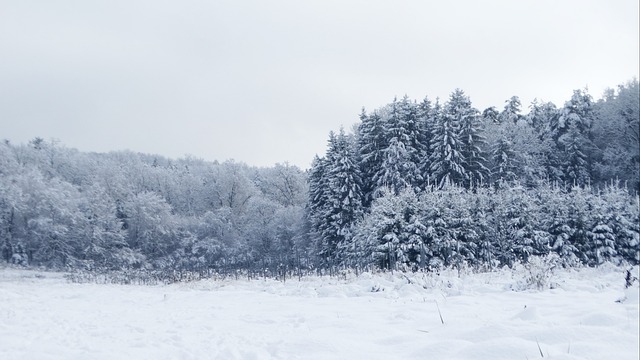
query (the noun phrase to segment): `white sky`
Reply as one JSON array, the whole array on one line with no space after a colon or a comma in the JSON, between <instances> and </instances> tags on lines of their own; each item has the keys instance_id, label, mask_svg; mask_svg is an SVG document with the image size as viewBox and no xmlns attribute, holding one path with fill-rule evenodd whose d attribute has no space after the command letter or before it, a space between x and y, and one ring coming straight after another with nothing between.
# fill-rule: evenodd
<instances>
[{"instance_id":1,"label":"white sky","mask_svg":"<svg viewBox=\"0 0 640 360\"><path fill-rule=\"evenodd\" d=\"M605 89L639 76L638 0L564 0L354 1L350 0L224 1L134 1L0 0L0 138L23 144L36 136L59 139L64 145L84 151L130 150L178 158L188 154L208 160L233 159L262 167L285 161L307 168L315 153L324 153L328 132L355 124L362 106L372 110L406 94L418 101L426 96L445 99L457 86L467 92L476 108L502 107L506 99L517 94L526 107L536 97L562 105L575 89L587 87L596 99Z\"/></svg>"}]
</instances>

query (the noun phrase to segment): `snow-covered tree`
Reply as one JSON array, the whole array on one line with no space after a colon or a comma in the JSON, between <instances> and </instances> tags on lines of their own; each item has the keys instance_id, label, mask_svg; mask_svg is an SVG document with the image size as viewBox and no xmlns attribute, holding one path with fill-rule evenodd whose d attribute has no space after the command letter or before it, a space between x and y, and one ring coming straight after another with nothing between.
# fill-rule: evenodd
<instances>
[{"instance_id":1,"label":"snow-covered tree","mask_svg":"<svg viewBox=\"0 0 640 360\"><path fill-rule=\"evenodd\" d=\"M542 229L549 234L549 238L550 250L554 252L560 256L564 264L573 265L579 262L578 255L578 250L573 242L573 237L576 230L573 226L570 211L570 205L567 201L567 195L561 188L557 187L545 186L538 190L542 206L540 212L545 215L540 221Z\"/></svg>"},{"instance_id":2,"label":"snow-covered tree","mask_svg":"<svg viewBox=\"0 0 640 360\"><path fill-rule=\"evenodd\" d=\"M426 234L426 227L423 223L417 196L411 188L406 188L396 195L394 190L384 190L381 196L375 200L370 211L357 226L355 242L362 251L364 257L380 267L385 269L414 270L425 266L426 252L424 241Z\"/></svg>"},{"instance_id":3,"label":"snow-covered tree","mask_svg":"<svg viewBox=\"0 0 640 360\"><path fill-rule=\"evenodd\" d=\"M128 226L127 231L127 241L130 247L139 251L151 260L156 260L168 256L174 248L176 244L173 237L177 230L175 224L170 205L161 197L155 193L149 192L142 192L142 193L134 195L125 202L123 206Z\"/></svg>"},{"instance_id":4,"label":"snow-covered tree","mask_svg":"<svg viewBox=\"0 0 640 360\"><path fill-rule=\"evenodd\" d=\"M593 99L586 91L580 90L574 90L573 94L570 100L564 103L564 107L558 110L557 116L554 116L548 126L547 133L556 141L562 136L568 132L572 125L582 134L586 136L592 126L595 114L595 109Z\"/></svg>"},{"instance_id":5,"label":"snow-covered tree","mask_svg":"<svg viewBox=\"0 0 640 360\"><path fill-rule=\"evenodd\" d=\"M325 182L322 193L324 205L316 216L319 220L316 224L320 235L319 254L328 264L335 264L339 259L340 254L338 250L352 239L353 227L362 215L363 210L362 206L363 200L360 172L356 157L353 137L346 135L342 129L338 135L330 134L329 146L322 174ZM313 192L317 190L312 187Z\"/></svg>"},{"instance_id":6,"label":"snow-covered tree","mask_svg":"<svg viewBox=\"0 0 640 360\"><path fill-rule=\"evenodd\" d=\"M590 183L590 177L589 164L585 149L588 140L583 136L581 134L576 124L571 124L568 130L559 140L563 147L563 178L566 183L572 185L586 185Z\"/></svg>"},{"instance_id":7,"label":"snow-covered tree","mask_svg":"<svg viewBox=\"0 0 640 360\"><path fill-rule=\"evenodd\" d=\"M430 167L431 175L439 187L443 187L447 184L461 184L468 178L465 169L465 160L461 151L462 143L459 136L460 132L460 123L462 118L475 115L468 98L462 90L458 89L451 94L449 101L445 105L442 115L436 118L435 121L432 141L430 146L431 154L430 161L431 165Z\"/></svg>"},{"instance_id":8,"label":"snow-covered tree","mask_svg":"<svg viewBox=\"0 0 640 360\"><path fill-rule=\"evenodd\" d=\"M529 113L524 118L527 124L533 128L539 136L545 136L544 132L555 117L559 116L557 108L555 104L534 99L529 107Z\"/></svg>"},{"instance_id":9,"label":"snow-covered tree","mask_svg":"<svg viewBox=\"0 0 640 360\"><path fill-rule=\"evenodd\" d=\"M516 123L524 117L520 114L521 110L521 102L518 96L513 96L505 102L504 110L499 114L498 118L498 122L503 123L507 122L512 123Z\"/></svg>"},{"instance_id":10,"label":"snow-covered tree","mask_svg":"<svg viewBox=\"0 0 640 360\"><path fill-rule=\"evenodd\" d=\"M600 100L596 104L596 115L591 131L594 146L597 150L593 168L597 176L596 182L605 183L617 179L631 188L640 191L640 87L637 78L627 83L620 85L615 91L611 90Z\"/></svg>"},{"instance_id":11,"label":"snow-covered tree","mask_svg":"<svg viewBox=\"0 0 640 360\"><path fill-rule=\"evenodd\" d=\"M469 188L480 186L486 183L489 174L489 170L486 166L487 160L483 150L486 146L486 139L483 133L483 124L480 117L475 109L470 109L466 115L460 118L460 124L459 135L461 146L460 152L464 160L466 176L465 186Z\"/></svg>"},{"instance_id":12,"label":"snow-covered tree","mask_svg":"<svg viewBox=\"0 0 640 360\"><path fill-rule=\"evenodd\" d=\"M491 151L491 158L492 162L491 177L493 182L497 187L504 183L511 183L517 179L518 164L512 142L505 138L499 138L496 143L493 144Z\"/></svg>"},{"instance_id":13,"label":"snow-covered tree","mask_svg":"<svg viewBox=\"0 0 640 360\"><path fill-rule=\"evenodd\" d=\"M419 187L423 181L419 169L419 157L421 153L420 134L420 127L416 104L406 96L400 101L395 100L388 107L384 130L387 135L388 141L387 145L383 152L383 160L378 174L376 186L380 188L390 187L397 193L406 187Z\"/></svg>"},{"instance_id":14,"label":"snow-covered tree","mask_svg":"<svg viewBox=\"0 0 640 360\"><path fill-rule=\"evenodd\" d=\"M388 136L385 131L384 123L382 118L377 112L367 115L363 109L360 118L361 122L358 128L358 136L357 140L360 165L360 169L362 177L362 189L364 196L363 202L365 206L369 206L374 197L379 179L381 175L382 164L385 158L385 150L388 145Z\"/></svg>"},{"instance_id":15,"label":"snow-covered tree","mask_svg":"<svg viewBox=\"0 0 640 360\"><path fill-rule=\"evenodd\" d=\"M428 186L429 169L430 145L433 135L432 133L437 112L442 111L437 100L434 105L426 96L417 106L418 127L417 148L417 158L415 161L419 174L422 179L422 183L420 187L424 189Z\"/></svg>"}]
</instances>

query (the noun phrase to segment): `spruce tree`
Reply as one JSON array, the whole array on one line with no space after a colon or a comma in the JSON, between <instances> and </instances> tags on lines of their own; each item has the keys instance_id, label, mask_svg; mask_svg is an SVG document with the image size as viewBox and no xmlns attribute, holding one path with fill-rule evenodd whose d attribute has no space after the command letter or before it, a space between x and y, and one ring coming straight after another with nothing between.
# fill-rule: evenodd
<instances>
[{"instance_id":1,"label":"spruce tree","mask_svg":"<svg viewBox=\"0 0 640 360\"><path fill-rule=\"evenodd\" d=\"M501 123L516 123L522 118L521 111L521 102L518 96L512 96L511 98L505 101L505 106L503 111L499 115L497 120Z\"/></svg>"},{"instance_id":2,"label":"spruce tree","mask_svg":"<svg viewBox=\"0 0 640 360\"><path fill-rule=\"evenodd\" d=\"M563 157L562 161L563 179L567 185L579 185L581 186L589 184L590 180L589 162L585 150L588 141L580 132L578 127L575 123L570 125L569 131L558 140L562 144L563 150Z\"/></svg>"},{"instance_id":3,"label":"spruce tree","mask_svg":"<svg viewBox=\"0 0 640 360\"><path fill-rule=\"evenodd\" d=\"M504 183L511 183L517 179L517 175L516 174L518 165L516 161L516 155L512 143L508 139L501 137L497 141L492 147L491 158L492 162L491 177L495 186L499 186Z\"/></svg>"},{"instance_id":4,"label":"spruce tree","mask_svg":"<svg viewBox=\"0 0 640 360\"><path fill-rule=\"evenodd\" d=\"M462 143L459 138L460 130L460 122L462 117L470 115L470 102L462 90L457 89L451 95L449 100L445 106L442 116L437 117L435 124L432 141L430 147L431 151L430 162L430 171L437 185L441 188L448 184L461 184L466 180L467 176L465 169L465 160L461 151Z\"/></svg>"},{"instance_id":5,"label":"spruce tree","mask_svg":"<svg viewBox=\"0 0 640 360\"><path fill-rule=\"evenodd\" d=\"M360 171L357 162L353 137L347 136L341 128L340 133L332 138L326 155L327 161L326 175L327 179L327 193L326 197L327 203L323 216L325 222L322 228L321 237L322 243L320 254L330 264L335 264L341 257L340 250L348 247L352 237L353 227L362 215L362 195Z\"/></svg>"},{"instance_id":6,"label":"spruce tree","mask_svg":"<svg viewBox=\"0 0 640 360\"><path fill-rule=\"evenodd\" d=\"M309 172L308 180L309 188L309 196L307 208L308 214L311 224L312 231L316 234L321 234L324 223L324 219L323 215L328 205L328 179L326 167L327 163L325 158L321 158L316 155L313 160Z\"/></svg>"},{"instance_id":7,"label":"spruce tree","mask_svg":"<svg viewBox=\"0 0 640 360\"><path fill-rule=\"evenodd\" d=\"M363 110L360 116L361 122L358 128L358 137L357 141L360 164L359 163L362 179L363 205L368 208L373 200L385 156L384 152L388 145L388 142L383 120L377 111L369 115Z\"/></svg>"},{"instance_id":8,"label":"spruce tree","mask_svg":"<svg viewBox=\"0 0 640 360\"><path fill-rule=\"evenodd\" d=\"M485 184L490 170L485 165L487 161L483 150L486 146L486 140L482 133L483 131L483 125L480 117L475 109L470 109L466 115L460 118L460 127L461 153L464 160L466 174L465 187L472 188Z\"/></svg>"},{"instance_id":9,"label":"spruce tree","mask_svg":"<svg viewBox=\"0 0 640 360\"><path fill-rule=\"evenodd\" d=\"M386 125L385 131L389 140L385 153L384 159L380 173L382 176L377 179L377 185L379 188L386 187L391 187L397 194L402 189L406 187L418 187L422 182L422 178L418 166L420 153L419 134L419 122L416 105L406 96L400 101L394 100L389 106L389 113L385 123Z\"/></svg>"},{"instance_id":10,"label":"spruce tree","mask_svg":"<svg viewBox=\"0 0 640 360\"><path fill-rule=\"evenodd\" d=\"M417 158L415 162L417 166L422 182L421 188L428 186L429 168L430 144L432 139L433 121L435 118L435 112L440 110L440 105L436 102L435 107L427 97L425 97L422 102L419 103L417 109L418 122L417 153Z\"/></svg>"}]
</instances>

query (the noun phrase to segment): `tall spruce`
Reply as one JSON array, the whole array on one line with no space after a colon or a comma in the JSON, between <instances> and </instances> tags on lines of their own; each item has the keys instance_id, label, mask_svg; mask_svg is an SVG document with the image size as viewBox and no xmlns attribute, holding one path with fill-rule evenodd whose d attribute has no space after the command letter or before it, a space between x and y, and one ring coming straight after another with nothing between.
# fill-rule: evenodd
<instances>
[{"instance_id":1,"label":"tall spruce","mask_svg":"<svg viewBox=\"0 0 640 360\"><path fill-rule=\"evenodd\" d=\"M460 124L462 117L471 116L473 112L468 98L461 89L456 89L450 96L449 100L445 105L442 115L436 118L430 150L431 150L430 165L431 176L433 176L437 186L442 187L449 183L458 184L463 184L467 178L467 174L465 168L465 160L461 151L462 147L462 143L459 136L460 132Z\"/></svg>"},{"instance_id":2,"label":"tall spruce","mask_svg":"<svg viewBox=\"0 0 640 360\"><path fill-rule=\"evenodd\" d=\"M362 180L363 204L368 208L373 200L377 185L380 170L385 157L384 151L388 144L383 121L379 113L375 111L368 116L363 108L360 118L361 121L358 128L358 138L357 140Z\"/></svg>"},{"instance_id":3,"label":"tall spruce","mask_svg":"<svg viewBox=\"0 0 640 360\"><path fill-rule=\"evenodd\" d=\"M326 166L325 173L327 183L326 204L322 217L325 222L321 229L321 237L320 256L330 264L337 264L341 255L339 250L349 246L352 236L354 224L362 217L362 194L360 170L357 162L353 137L345 134L341 128L339 135L331 134L326 157Z\"/></svg>"},{"instance_id":4,"label":"tall spruce","mask_svg":"<svg viewBox=\"0 0 640 360\"><path fill-rule=\"evenodd\" d=\"M470 101L469 108L466 109L464 115L460 117L460 128L461 154L464 160L465 165L466 177L464 185L468 188L473 188L486 183L489 171L486 165L487 161L483 150L486 146L486 140L483 134L483 124L478 112L475 108L470 108Z\"/></svg>"},{"instance_id":5,"label":"tall spruce","mask_svg":"<svg viewBox=\"0 0 640 360\"><path fill-rule=\"evenodd\" d=\"M382 176L377 179L377 186L380 188L387 187L393 189L397 195L403 189L407 187L418 187L422 182L422 178L420 174L418 165L420 153L419 134L419 120L417 114L417 106L406 96L400 101L394 100L389 106L389 112L386 121L386 126L385 130L389 139L387 147L384 151L385 154L380 173Z\"/></svg>"},{"instance_id":6,"label":"tall spruce","mask_svg":"<svg viewBox=\"0 0 640 360\"><path fill-rule=\"evenodd\" d=\"M417 106L418 125L417 154L416 164L420 175L422 179L422 184L421 188L425 189L428 185L429 173L429 168L430 164L429 160L430 152L430 144L432 139L433 123L435 117L434 113L439 110L439 105L437 102L434 106L427 96L426 96Z\"/></svg>"}]
</instances>

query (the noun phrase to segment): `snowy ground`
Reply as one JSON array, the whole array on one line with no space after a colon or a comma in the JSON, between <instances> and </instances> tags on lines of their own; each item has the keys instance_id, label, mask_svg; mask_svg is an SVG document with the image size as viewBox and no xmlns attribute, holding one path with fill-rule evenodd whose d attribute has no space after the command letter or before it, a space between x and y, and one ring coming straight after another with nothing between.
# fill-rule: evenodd
<instances>
[{"instance_id":1,"label":"snowy ground","mask_svg":"<svg viewBox=\"0 0 640 360\"><path fill-rule=\"evenodd\" d=\"M183 284L147 286L68 284L61 274L0 268L0 359L386 359L558 359L638 359L638 288L626 292L628 299L621 303L615 301L625 296L623 268L605 267L558 272L552 279L556 289L513 291L526 273L508 271L486 274L409 275L412 285L400 274L364 274L357 278L306 278L301 281L245 280L205 281Z\"/></svg>"}]
</instances>

